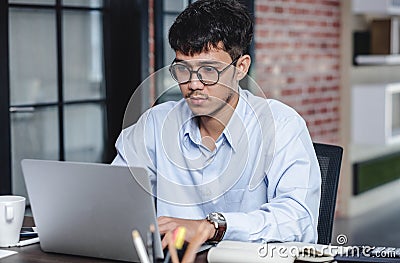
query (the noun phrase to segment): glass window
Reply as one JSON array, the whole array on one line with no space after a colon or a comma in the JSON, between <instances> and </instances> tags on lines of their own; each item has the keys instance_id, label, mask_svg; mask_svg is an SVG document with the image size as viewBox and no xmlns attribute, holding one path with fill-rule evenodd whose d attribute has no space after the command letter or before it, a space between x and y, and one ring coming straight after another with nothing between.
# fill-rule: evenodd
<instances>
[{"instance_id":1,"label":"glass window","mask_svg":"<svg viewBox=\"0 0 400 263\"><path fill-rule=\"evenodd\" d=\"M50 5L55 5L55 0L9 0L9 3L12 4L33 4Z\"/></svg>"},{"instance_id":2,"label":"glass window","mask_svg":"<svg viewBox=\"0 0 400 263\"><path fill-rule=\"evenodd\" d=\"M168 70L168 67L175 57L175 53L170 47L168 40L168 33L169 29L175 20L176 15L165 14L163 20L163 39L165 39L164 43L163 58L165 67L158 73L157 84L157 95L158 93L157 103L161 103L167 101L174 100L178 100L182 98L182 96L178 86L177 86L175 81L172 79ZM186 5L181 7L183 10L186 6Z\"/></svg>"},{"instance_id":3,"label":"glass window","mask_svg":"<svg viewBox=\"0 0 400 263\"><path fill-rule=\"evenodd\" d=\"M66 160L70 161L91 162L101 162L104 146L104 136L105 124L103 104L84 104L80 105L67 105L64 112L65 120L64 130L65 134Z\"/></svg>"},{"instance_id":4,"label":"glass window","mask_svg":"<svg viewBox=\"0 0 400 263\"><path fill-rule=\"evenodd\" d=\"M56 52L55 11L51 10L10 8L9 28L10 66L10 101L11 105L35 103L57 102L57 67Z\"/></svg>"},{"instance_id":5,"label":"glass window","mask_svg":"<svg viewBox=\"0 0 400 263\"><path fill-rule=\"evenodd\" d=\"M400 93L394 93L390 96L392 96L392 115L391 119L392 123L392 136L399 135L400 135Z\"/></svg>"},{"instance_id":6,"label":"glass window","mask_svg":"<svg viewBox=\"0 0 400 263\"><path fill-rule=\"evenodd\" d=\"M105 118L105 85L103 70L104 64L102 27L103 23L102 10L89 10L85 7L98 7L102 6L102 1L81 1L65 0L64 3L77 8L61 10L62 17L60 35L57 33L56 7L30 6L25 6L21 4L42 4L49 3L54 4L54 0L15 0L9 2L22 5L9 7L10 82L11 149L12 169L12 194L27 196L20 163L22 159L26 158L96 162L102 162L104 157L105 129L107 124ZM58 58L57 45L58 41L62 41L62 54ZM62 89L64 100L59 101L58 92ZM63 75L58 77L58 69L62 65ZM62 76L63 86L59 87L59 80ZM63 134L60 129L59 123L63 123ZM63 109L63 116L59 115L59 109Z\"/></svg>"},{"instance_id":7,"label":"glass window","mask_svg":"<svg viewBox=\"0 0 400 263\"><path fill-rule=\"evenodd\" d=\"M157 98L156 104L171 100L178 100L182 98L182 96L178 86L176 84L171 77L167 68L175 57L175 53L171 48L168 41L168 35L169 29L181 11L183 11L191 1L187 0L173 0L169 1L162 1L162 15L156 18L162 20L162 43L163 47L161 52L158 53L162 56L163 65L157 65L163 67L161 71L159 71L156 81L156 100Z\"/></svg>"},{"instance_id":8,"label":"glass window","mask_svg":"<svg viewBox=\"0 0 400 263\"><path fill-rule=\"evenodd\" d=\"M12 190L13 194L27 196L25 185L20 164L21 160L26 158L58 160L59 156L58 117L58 112L56 107L47 107L45 108L33 108L19 109L19 111L11 112L11 131L12 175Z\"/></svg>"},{"instance_id":9,"label":"glass window","mask_svg":"<svg viewBox=\"0 0 400 263\"><path fill-rule=\"evenodd\" d=\"M164 16L164 20L163 27L164 25L163 35L164 33L163 38L165 39L164 46L164 65L166 66L170 64L175 57L175 53L174 52L171 48L168 41L168 35L169 29L172 25L175 20L176 16L174 15L166 15Z\"/></svg>"},{"instance_id":10,"label":"glass window","mask_svg":"<svg viewBox=\"0 0 400 263\"><path fill-rule=\"evenodd\" d=\"M173 12L179 12L183 10L188 4L188 0L169 0L167 1L163 1L164 5L164 11Z\"/></svg>"},{"instance_id":11,"label":"glass window","mask_svg":"<svg viewBox=\"0 0 400 263\"><path fill-rule=\"evenodd\" d=\"M67 101L83 99L98 99L104 97L103 65L102 26L101 24L102 18L101 12L95 11L86 12L78 11L64 11L63 16L63 58L64 80L64 100Z\"/></svg>"},{"instance_id":12,"label":"glass window","mask_svg":"<svg viewBox=\"0 0 400 263\"><path fill-rule=\"evenodd\" d=\"M103 5L103 1L101 0L63 0L63 5L66 6L73 6L88 7L95 8L102 7Z\"/></svg>"}]
</instances>

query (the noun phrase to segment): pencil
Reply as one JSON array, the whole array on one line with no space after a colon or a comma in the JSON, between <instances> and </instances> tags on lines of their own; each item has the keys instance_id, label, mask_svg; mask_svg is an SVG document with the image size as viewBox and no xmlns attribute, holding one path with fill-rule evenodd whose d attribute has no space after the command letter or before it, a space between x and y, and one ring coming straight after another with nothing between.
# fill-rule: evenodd
<instances>
[{"instance_id":1,"label":"pencil","mask_svg":"<svg viewBox=\"0 0 400 263\"><path fill-rule=\"evenodd\" d=\"M156 230L154 225L152 224L151 223L150 228L152 243L152 251L153 263L156 263L157 261L156 252L155 254L156 249L155 246L155 232Z\"/></svg>"},{"instance_id":2,"label":"pencil","mask_svg":"<svg viewBox=\"0 0 400 263\"><path fill-rule=\"evenodd\" d=\"M138 231L137 230L133 230L132 233L133 241L138 255L141 263L150 263L149 257L148 256L146 252L146 248L145 247L142 239Z\"/></svg>"}]
</instances>

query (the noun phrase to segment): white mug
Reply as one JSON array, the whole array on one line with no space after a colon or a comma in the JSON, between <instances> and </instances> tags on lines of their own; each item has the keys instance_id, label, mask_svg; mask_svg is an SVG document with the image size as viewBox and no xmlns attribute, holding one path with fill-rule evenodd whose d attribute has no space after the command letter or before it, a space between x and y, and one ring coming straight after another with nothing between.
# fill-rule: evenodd
<instances>
[{"instance_id":1,"label":"white mug","mask_svg":"<svg viewBox=\"0 0 400 263\"><path fill-rule=\"evenodd\" d=\"M0 196L0 247L6 247L15 245L19 242L20 232L23 222L25 210L25 197L19 196L8 196Z\"/></svg>"}]
</instances>

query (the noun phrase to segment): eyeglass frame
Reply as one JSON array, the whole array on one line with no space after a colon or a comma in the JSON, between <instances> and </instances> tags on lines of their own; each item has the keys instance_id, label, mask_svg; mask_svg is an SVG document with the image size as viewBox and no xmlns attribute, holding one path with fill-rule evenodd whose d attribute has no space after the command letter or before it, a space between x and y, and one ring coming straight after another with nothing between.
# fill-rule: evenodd
<instances>
[{"instance_id":1,"label":"eyeglass frame","mask_svg":"<svg viewBox=\"0 0 400 263\"><path fill-rule=\"evenodd\" d=\"M180 62L175 58L170 65L169 70L170 73L173 79L179 84L184 84L189 83L192 79L193 72L194 74L195 72L198 79L203 85L208 86L214 85L218 83L220 78L220 75L230 67L230 66L234 65L238 61L241 56L241 55L236 58L237 59L232 60L232 62L224 68L221 70L219 70L213 66L201 66L196 70L192 70L187 66L183 64L179 64L182 66L188 69L190 76L188 80L184 82L180 82L175 78L173 73L172 72L172 67L174 64L175 63ZM216 81L213 83L205 83L203 79L199 75L199 70L205 67L210 67L214 69L218 73L218 77Z\"/></svg>"}]
</instances>

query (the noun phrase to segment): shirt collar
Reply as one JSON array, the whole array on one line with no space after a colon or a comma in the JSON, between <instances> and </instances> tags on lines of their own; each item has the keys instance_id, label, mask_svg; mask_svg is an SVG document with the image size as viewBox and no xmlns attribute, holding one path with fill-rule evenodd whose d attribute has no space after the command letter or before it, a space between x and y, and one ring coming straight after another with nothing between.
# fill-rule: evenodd
<instances>
[{"instance_id":1,"label":"shirt collar","mask_svg":"<svg viewBox=\"0 0 400 263\"><path fill-rule=\"evenodd\" d=\"M233 114L226 127L221 135L225 137L226 141L228 142L236 153L237 148L242 136L247 135L246 132L244 121L246 113L246 95L240 87L239 90L239 98L238 103ZM196 144L201 145L201 136L195 116L192 113L186 118L187 120L182 127L184 138L190 138L190 140Z\"/></svg>"},{"instance_id":2,"label":"shirt collar","mask_svg":"<svg viewBox=\"0 0 400 263\"><path fill-rule=\"evenodd\" d=\"M186 121L183 126L183 134L185 139L188 138L193 142L198 145L202 144L201 143L201 136L195 116L191 113L190 116L188 116Z\"/></svg>"},{"instance_id":3,"label":"shirt collar","mask_svg":"<svg viewBox=\"0 0 400 263\"><path fill-rule=\"evenodd\" d=\"M231 146L235 152L238 148L239 143L243 136L247 136L246 126L244 122L246 113L246 107L247 103L246 101L245 94L241 88L239 88L239 100L234 112L226 127L223 132L224 135Z\"/></svg>"}]
</instances>

